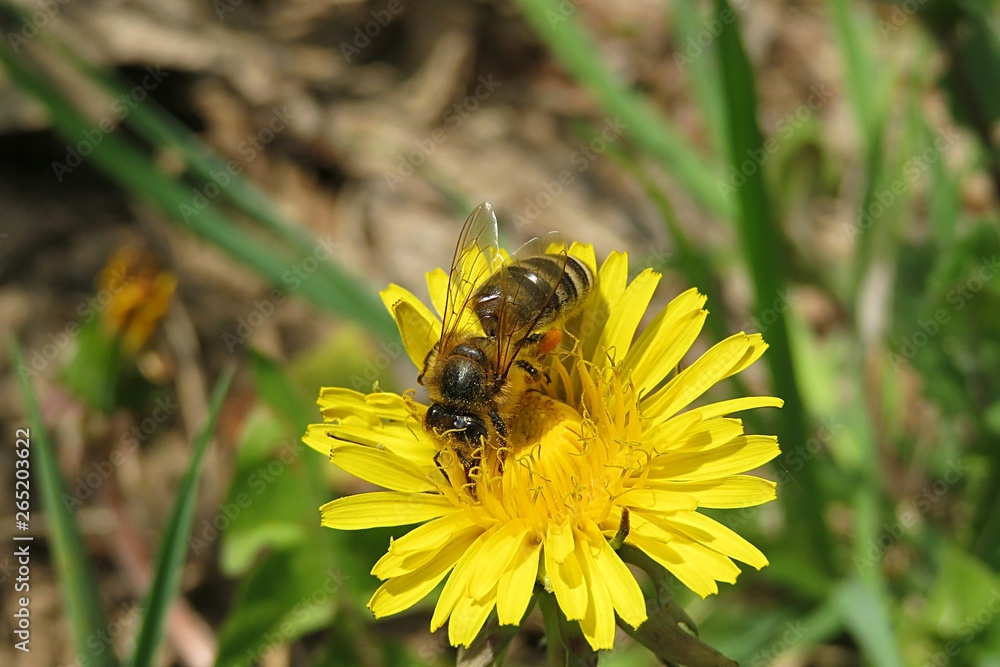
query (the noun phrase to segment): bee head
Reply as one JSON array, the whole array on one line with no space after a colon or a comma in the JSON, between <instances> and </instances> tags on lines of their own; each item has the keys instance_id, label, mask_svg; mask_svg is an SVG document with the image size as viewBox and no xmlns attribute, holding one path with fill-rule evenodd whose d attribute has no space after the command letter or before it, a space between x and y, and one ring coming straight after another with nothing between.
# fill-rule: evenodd
<instances>
[{"instance_id":1,"label":"bee head","mask_svg":"<svg viewBox=\"0 0 1000 667\"><path fill-rule=\"evenodd\" d=\"M438 433L448 433L459 442L474 448L479 446L488 436L487 426L484 420L477 415L453 410L447 405L440 403L434 403L429 407L425 417L425 426Z\"/></svg>"}]
</instances>

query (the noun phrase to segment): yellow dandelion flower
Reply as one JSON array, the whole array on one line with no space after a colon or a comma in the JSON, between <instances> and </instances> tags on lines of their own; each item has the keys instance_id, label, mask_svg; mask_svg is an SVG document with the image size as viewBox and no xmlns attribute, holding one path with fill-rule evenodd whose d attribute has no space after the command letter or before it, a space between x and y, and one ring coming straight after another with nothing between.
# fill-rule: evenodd
<instances>
[{"instance_id":1,"label":"yellow dandelion flower","mask_svg":"<svg viewBox=\"0 0 1000 667\"><path fill-rule=\"evenodd\" d=\"M509 436L503 465L484 456L479 472L467 484L464 475L442 472L439 439L422 427L427 407L408 395L324 387L318 400L326 423L310 426L303 440L348 473L387 490L342 497L321 507L323 525L342 530L421 524L393 542L371 572L384 582L368 604L376 618L400 612L420 601L447 577L430 622L432 631L447 625L451 644L469 646L493 610L503 625L519 624L538 583L553 593L567 620L576 621L593 649L612 649L617 615L633 628L646 621L646 604L638 583L609 540L616 538L644 552L701 597L718 592L717 581L733 583L740 571L733 560L759 568L769 563L760 551L736 533L697 510L701 508L742 508L774 500L775 483L746 474L779 454L776 437L744 434L741 421L726 415L757 407L781 407L782 400L771 397L739 398L686 409L716 383L752 365L768 347L759 335L737 334L716 345L688 367L674 373L699 334L706 317L705 297L693 289L676 297L637 337L636 333L661 275L647 269L629 283L627 255L614 252L597 271L593 247L575 244L567 251L595 271L595 283L588 301L564 326L570 349L546 355L542 368L551 380L524 394L508 427ZM406 289L392 285L381 296L396 320L408 356L419 369L439 333L449 276L438 268L426 280L437 315Z\"/></svg>"},{"instance_id":2,"label":"yellow dandelion flower","mask_svg":"<svg viewBox=\"0 0 1000 667\"><path fill-rule=\"evenodd\" d=\"M148 250L133 246L123 246L108 260L97 281L100 299L107 304L102 317L106 329L111 335L119 336L125 349L133 355L143 347L169 309L177 284L177 278L172 272L161 270L155 256Z\"/></svg>"}]
</instances>

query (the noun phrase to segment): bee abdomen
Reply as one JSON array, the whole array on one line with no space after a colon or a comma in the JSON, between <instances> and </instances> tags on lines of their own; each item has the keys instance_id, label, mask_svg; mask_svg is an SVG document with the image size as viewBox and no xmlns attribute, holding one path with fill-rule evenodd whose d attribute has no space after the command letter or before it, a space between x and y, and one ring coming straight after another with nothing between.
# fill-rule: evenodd
<instances>
[{"instance_id":1,"label":"bee abdomen","mask_svg":"<svg viewBox=\"0 0 1000 667\"><path fill-rule=\"evenodd\" d=\"M555 283L555 290L545 309L544 313L538 324L539 329L563 315L568 315L574 311L588 295L593 284L593 277L590 270L583 262L572 256L564 258L560 255L544 255L526 260L540 277L544 277L544 291L546 296Z\"/></svg>"},{"instance_id":2,"label":"bee abdomen","mask_svg":"<svg viewBox=\"0 0 1000 667\"><path fill-rule=\"evenodd\" d=\"M546 254L515 262L506 268L508 284L501 290L500 274L489 280L478 292L476 312L488 335L495 333L497 312L504 298L511 300L506 307L511 309L514 321L526 323L538 317L535 328L540 329L546 327L561 316L569 314L579 306L589 293L593 283L593 274L584 263L573 257L551 254Z\"/></svg>"}]
</instances>

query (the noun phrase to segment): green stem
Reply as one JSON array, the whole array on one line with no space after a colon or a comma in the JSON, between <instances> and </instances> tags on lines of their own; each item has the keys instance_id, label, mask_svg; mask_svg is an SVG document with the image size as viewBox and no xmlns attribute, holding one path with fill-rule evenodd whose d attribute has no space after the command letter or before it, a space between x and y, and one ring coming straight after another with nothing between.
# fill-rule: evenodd
<instances>
[{"instance_id":1,"label":"green stem","mask_svg":"<svg viewBox=\"0 0 1000 667\"><path fill-rule=\"evenodd\" d=\"M553 593L542 592L536 595L543 618L547 643L547 666L552 667L597 667L597 654L589 645L584 637L578 622L568 621L559 606Z\"/></svg>"}]
</instances>

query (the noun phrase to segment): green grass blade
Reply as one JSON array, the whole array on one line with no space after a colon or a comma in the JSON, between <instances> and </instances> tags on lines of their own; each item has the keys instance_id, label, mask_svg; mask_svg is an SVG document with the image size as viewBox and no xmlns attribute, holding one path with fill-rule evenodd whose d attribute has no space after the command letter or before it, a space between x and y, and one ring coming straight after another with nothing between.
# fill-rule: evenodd
<instances>
[{"instance_id":1,"label":"green grass blade","mask_svg":"<svg viewBox=\"0 0 1000 667\"><path fill-rule=\"evenodd\" d=\"M827 7L844 62L846 85L854 111L855 124L859 131L860 151L865 158L865 186L860 210L867 213L874 210L879 188L886 178L883 172L884 153L882 144L883 132L886 119L888 82L885 63L878 63L864 46L876 43L872 19L858 12L857 6L847 0L827 0ZM860 294L862 284L879 248L883 247L891 233L890 219L886 218L875 223L865 219L854 220L858 228L858 250L852 272L853 280L848 293L854 295Z\"/></svg>"},{"instance_id":2,"label":"green grass blade","mask_svg":"<svg viewBox=\"0 0 1000 667\"><path fill-rule=\"evenodd\" d=\"M306 257L275 253L270 245L247 234L210 204L195 211L189 189L158 170L152 160L136 148L114 134L107 134L88 157L94 164L131 193L155 206L172 219L252 268L277 287L290 292L296 291L319 306L357 321L377 335L390 339L397 337L394 324L374 295L374 290L343 274L329 274L324 271L333 264L327 261L319 263L313 275L297 274L292 271L296 263L304 261ZM0 58L14 82L33 96L49 110L55 131L72 142L91 128L88 122L65 97L50 84L41 73L30 69L15 56L5 42L0 47ZM311 253L318 258L318 246Z\"/></svg>"},{"instance_id":3,"label":"green grass blade","mask_svg":"<svg viewBox=\"0 0 1000 667\"><path fill-rule=\"evenodd\" d=\"M699 9L701 4L693 0L679 0L671 5L674 21L674 33L679 52L674 61L684 73L689 82L702 110L706 131L712 142L712 147L718 155L726 155L726 132L725 115L721 90L719 84L717 53L713 50L701 46L698 41L707 26Z\"/></svg>"},{"instance_id":4,"label":"green grass blade","mask_svg":"<svg viewBox=\"0 0 1000 667\"><path fill-rule=\"evenodd\" d=\"M309 252L316 242L304 229L281 216L268 196L247 179L227 166L227 162L200 140L196 135L149 96L140 104L131 107L124 122L140 136L161 149L169 149L183 158L189 169L206 183L213 182L219 186L219 197L282 238L302 252ZM50 31L40 30L40 39L56 50L60 57L71 64L114 99L128 99L132 86L120 77L93 65L81 57ZM28 14L15 5L7 5L8 9L23 21L30 23Z\"/></svg>"},{"instance_id":5,"label":"green grass blade","mask_svg":"<svg viewBox=\"0 0 1000 667\"><path fill-rule=\"evenodd\" d=\"M191 463L177 490L177 499L165 529L152 583L145 605L142 623L133 656L132 665L142 667L153 664L157 650L162 640L167 614L178 590L182 570L187 553L190 535L193 524L198 486L205 456L225 396L233 374L232 368L225 370L217 382L210 398L207 420L194 441Z\"/></svg>"},{"instance_id":6,"label":"green grass blade","mask_svg":"<svg viewBox=\"0 0 1000 667\"><path fill-rule=\"evenodd\" d=\"M774 323L767 329L767 339L771 347L766 356L774 389L786 402L782 414L783 426L778 433L786 453L778 460L783 462L788 453L802 446L808 438L804 404L799 389L792 357L788 323L783 311L769 307L786 283L782 250L784 242L770 204L762 170L758 169L746 177L746 183L736 191L737 223L754 285L756 313L774 313ZM737 170L747 155L764 154L763 140L757 121L757 102L753 71L739 35L739 21L721 21L723 28L719 38L721 82L726 103L730 161ZM803 531L803 543L825 568L832 571L831 546L822 516L817 516L820 491L815 466L804 466L796 477L796 489L786 487L781 497L792 524ZM716 0L715 5L718 16L727 16L733 12L728 0Z\"/></svg>"},{"instance_id":7,"label":"green grass blade","mask_svg":"<svg viewBox=\"0 0 1000 667\"><path fill-rule=\"evenodd\" d=\"M100 641L94 641L106 632L108 625L96 583L96 578L73 513L61 498L68 497L60 475L53 444L45 428L37 397L28 379L29 373L14 370L19 378L21 394L30 427L30 460L37 468L42 504L46 512L49 539L64 598L77 655L83 664L98 666L113 666L118 664L111 647ZM19 345L13 341L14 369L28 369Z\"/></svg>"},{"instance_id":8,"label":"green grass blade","mask_svg":"<svg viewBox=\"0 0 1000 667\"><path fill-rule=\"evenodd\" d=\"M665 165L685 188L693 199L711 213L727 219L731 217L731 207L722 196L717 186L718 171L685 142L681 135L653 105L649 100L630 90L617 80L601 59L600 50L574 15L577 6L555 0L517 0L524 16L573 78L591 91L608 114L618 117L625 126L625 133L636 146Z\"/></svg>"},{"instance_id":9,"label":"green grass blade","mask_svg":"<svg viewBox=\"0 0 1000 667\"><path fill-rule=\"evenodd\" d=\"M870 663L882 667L902 667L903 662L891 623L889 606L885 595L858 579L850 579L841 583L835 595L845 625L869 659Z\"/></svg>"},{"instance_id":10,"label":"green grass blade","mask_svg":"<svg viewBox=\"0 0 1000 667\"><path fill-rule=\"evenodd\" d=\"M856 125L861 131L861 140L867 147L878 139L884 115L886 95L888 90L885 63L876 65L863 46L877 43L871 21L860 15L857 5L847 0L827 0L827 5L840 49L845 61L846 84L854 108Z\"/></svg>"}]
</instances>

